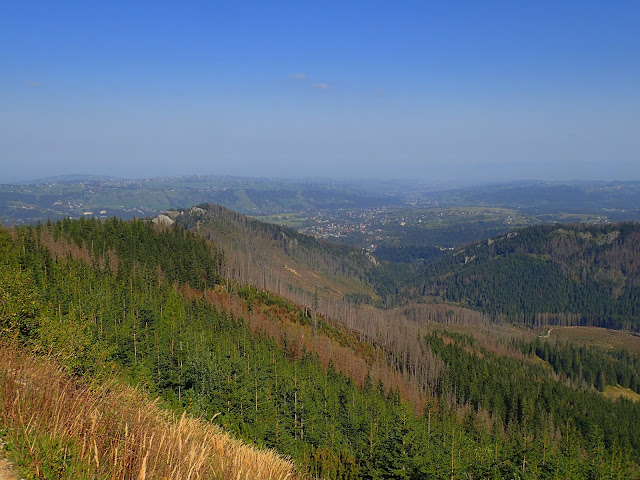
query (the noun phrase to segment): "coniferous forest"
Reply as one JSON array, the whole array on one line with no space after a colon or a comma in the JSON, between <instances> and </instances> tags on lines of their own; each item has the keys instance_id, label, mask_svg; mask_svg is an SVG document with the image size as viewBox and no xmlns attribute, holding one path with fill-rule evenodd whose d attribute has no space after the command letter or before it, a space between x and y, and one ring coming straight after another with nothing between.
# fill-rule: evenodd
<instances>
[{"instance_id":1,"label":"coniferous forest","mask_svg":"<svg viewBox=\"0 0 640 480\"><path fill-rule=\"evenodd\" d=\"M619 329L640 329L640 289L638 263L640 227L636 222L604 225L542 225L526 228L459 249L419 268L418 273L411 281L414 294L432 296L480 310L497 318L501 317L530 324L550 324L589 325Z\"/></svg>"},{"instance_id":2,"label":"coniferous forest","mask_svg":"<svg viewBox=\"0 0 640 480\"><path fill-rule=\"evenodd\" d=\"M410 383L412 376L402 368L412 362L393 364L377 354L383 345L357 335L313 309L300 307L282 297L225 277L225 251L179 225L160 226L144 220L64 220L0 231L1 340L41 354L55 354L70 375L78 379L99 379L112 373L141 388L168 409L213 422L248 443L271 448L294 459L301 474L314 478L348 479L499 478L639 478L640 466L640 404L623 398L611 401L601 394L608 384L640 392L640 355L626 350L610 351L558 342L506 339L489 344L467 334L436 326L416 339L421 349L436 358L440 369L419 386L422 395L419 402L379 372L384 368ZM363 378L354 374L337 359L338 347L371 369ZM471 282L462 280L446 288L449 296ZM539 278L555 278L541 272Z\"/></svg>"}]
</instances>

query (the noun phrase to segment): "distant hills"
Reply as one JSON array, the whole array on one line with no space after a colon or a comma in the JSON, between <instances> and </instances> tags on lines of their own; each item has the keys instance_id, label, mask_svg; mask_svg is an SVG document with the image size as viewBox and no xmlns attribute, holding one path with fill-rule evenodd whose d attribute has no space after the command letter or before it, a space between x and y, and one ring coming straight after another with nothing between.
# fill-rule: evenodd
<instances>
[{"instance_id":1,"label":"distant hills","mask_svg":"<svg viewBox=\"0 0 640 480\"><path fill-rule=\"evenodd\" d=\"M69 216L75 218L85 215L127 218L150 216L170 208L185 208L202 203L216 203L245 214L264 216L295 212L309 214L325 211L334 212L344 209L359 209L398 208L405 209L468 206L482 206L506 208L540 222L640 220L640 182L577 182L557 183L527 181L459 188L425 183L419 180L379 180L285 179L220 176L188 176L130 179L89 175L68 175L42 179L35 182L15 184L0 184L0 220L5 224L19 224Z\"/></svg>"},{"instance_id":2,"label":"distant hills","mask_svg":"<svg viewBox=\"0 0 640 480\"><path fill-rule=\"evenodd\" d=\"M202 176L137 179L125 179L74 175L45 179L33 184L0 184L0 221L6 224L27 223L70 216L75 218L85 215L127 218L151 216L169 208L183 208L205 202L218 203L237 211L249 214L266 214L314 209L333 209L350 207L365 208L383 205L399 205L403 200L370 186L346 182L338 183L326 180L289 180L220 176Z\"/></svg>"},{"instance_id":3,"label":"distant hills","mask_svg":"<svg viewBox=\"0 0 640 480\"><path fill-rule=\"evenodd\" d=\"M447 202L458 204L500 206L520 209L531 215L598 213L611 220L638 219L640 208L640 182L636 181L626 182L519 182L449 190L443 196Z\"/></svg>"}]
</instances>

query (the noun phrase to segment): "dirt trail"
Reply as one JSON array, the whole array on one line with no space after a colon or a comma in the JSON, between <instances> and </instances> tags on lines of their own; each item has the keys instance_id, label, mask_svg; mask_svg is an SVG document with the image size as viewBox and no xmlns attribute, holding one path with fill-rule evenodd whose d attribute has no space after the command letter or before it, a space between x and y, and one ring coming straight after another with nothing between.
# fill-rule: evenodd
<instances>
[{"instance_id":1,"label":"dirt trail","mask_svg":"<svg viewBox=\"0 0 640 480\"><path fill-rule=\"evenodd\" d=\"M5 458L0 458L0 480L17 480L18 478L14 470Z\"/></svg>"},{"instance_id":2,"label":"dirt trail","mask_svg":"<svg viewBox=\"0 0 640 480\"><path fill-rule=\"evenodd\" d=\"M570 329L579 328L583 328L585 327L569 326L556 326L552 327L549 327L547 332L546 335L539 335L540 338L549 338L551 334L554 329Z\"/></svg>"},{"instance_id":3,"label":"dirt trail","mask_svg":"<svg viewBox=\"0 0 640 480\"><path fill-rule=\"evenodd\" d=\"M552 328L549 328L546 334L547 335L539 335L539 337L543 338L547 338L549 337L551 333L554 328L555 327L550 327Z\"/></svg>"}]
</instances>

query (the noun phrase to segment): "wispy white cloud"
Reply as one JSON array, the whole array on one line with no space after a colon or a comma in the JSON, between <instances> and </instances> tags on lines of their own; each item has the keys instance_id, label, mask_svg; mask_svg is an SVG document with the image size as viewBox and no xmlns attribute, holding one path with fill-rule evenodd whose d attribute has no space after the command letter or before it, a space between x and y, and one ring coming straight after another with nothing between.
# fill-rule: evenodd
<instances>
[{"instance_id":1,"label":"wispy white cloud","mask_svg":"<svg viewBox=\"0 0 640 480\"><path fill-rule=\"evenodd\" d=\"M291 75L292 78L298 80L305 80L308 78L306 74L302 73L295 73Z\"/></svg>"},{"instance_id":2,"label":"wispy white cloud","mask_svg":"<svg viewBox=\"0 0 640 480\"><path fill-rule=\"evenodd\" d=\"M28 81L27 84L32 87L38 87L42 86L42 83L38 81Z\"/></svg>"},{"instance_id":3,"label":"wispy white cloud","mask_svg":"<svg viewBox=\"0 0 640 480\"><path fill-rule=\"evenodd\" d=\"M316 83L318 84L313 84L312 87L317 89L324 90L326 91L331 89L332 88L329 84L323 83Z\"/></svg>"}]
</instances>

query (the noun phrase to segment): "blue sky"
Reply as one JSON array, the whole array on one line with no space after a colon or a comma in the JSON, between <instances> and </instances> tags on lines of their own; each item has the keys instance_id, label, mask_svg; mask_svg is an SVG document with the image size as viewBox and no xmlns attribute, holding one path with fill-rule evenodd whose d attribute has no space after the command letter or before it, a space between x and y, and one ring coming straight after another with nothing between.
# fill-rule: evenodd
<instances>
[{"instance_id":1,"label":"blue sky","mask_svg":"<svg viewBox=\"0 0 640 480\"><path fill-rule=\"evenodd\" d=\"M593 1L311 2L121 1L87 2L0 1L0 182L71 173L91 173L131 177L188 174L420 178L426 181L476 181L522 179L640 179L640 1Z\"/></svg>"}]
</instances>

